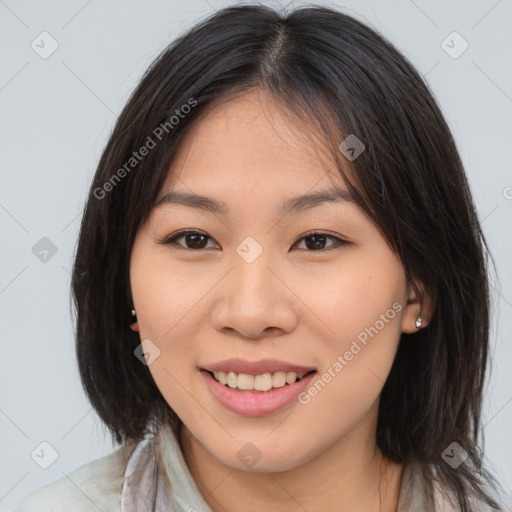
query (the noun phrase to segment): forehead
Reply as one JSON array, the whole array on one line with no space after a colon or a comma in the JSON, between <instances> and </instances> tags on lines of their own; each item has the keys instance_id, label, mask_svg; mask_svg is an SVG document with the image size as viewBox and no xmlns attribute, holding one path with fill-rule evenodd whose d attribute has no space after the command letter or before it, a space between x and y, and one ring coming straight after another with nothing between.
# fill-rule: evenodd
<instances>
[{"instance_id":1,"label":"forehead","mask_svg":"<svg viewBox=\"0 0 512 512\"><path fill-rule=\"evenodd\" d=\"M258 92L253 92L208 107L189 130L177 150L159 198L173 189L206 195L216 194L231 197L249 195L255 199L263 200L280 195L292 196L305 192L313 187L324 189L330 184L345 189L344 183L331 156L325 149L325 145L318 137L313 126L309 127L306 119L300 126L291 120L291 116L267 97Z\"/></svg>"}]
</instances>

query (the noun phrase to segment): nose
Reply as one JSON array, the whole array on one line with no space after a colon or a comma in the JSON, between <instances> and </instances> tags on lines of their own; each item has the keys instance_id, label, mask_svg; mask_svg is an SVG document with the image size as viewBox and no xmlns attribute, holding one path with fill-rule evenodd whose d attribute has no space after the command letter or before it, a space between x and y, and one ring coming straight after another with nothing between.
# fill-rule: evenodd
<instances>
[{"instance_id":1,"label":"nose","mask_svg":"<svg viewBox=\"0 0 512 512\"><path fill-rule=\"evenodd\" d=\"M248 339L258 340L263 338L274 337L289 333L295 329L298 322L298 313L294 307L298 302L297 297L286 283L284 272L277 265L272 263L264 251L257 259L251 263L246 262L236 253L233 258L233 268L224 279L222 285L218 287L218 293L212 315L212 319L214 326L219 332Z\"/></svg>"}]
</instances>

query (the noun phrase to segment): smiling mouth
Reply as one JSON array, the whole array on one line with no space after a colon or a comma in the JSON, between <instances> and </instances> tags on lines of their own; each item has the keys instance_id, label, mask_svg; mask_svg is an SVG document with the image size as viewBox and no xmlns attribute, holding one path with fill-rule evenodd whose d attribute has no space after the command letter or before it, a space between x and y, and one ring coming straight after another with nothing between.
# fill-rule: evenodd
<instances>
[{"instance_id":1,"label":"smiling mouth","mask_svg":"<svg viewBox=\"0 0 512 512\"><path fill-rule=\"evenodd\" d=\"M255 375L231 372L214 372L205 370L218 382L228 388L238 392L263 393L271 391L278 388L291 385L301 380L307 375L317 372L314 370L300 373L292 372L286 372L282 371Z\"/></svg>"}]
</instances>

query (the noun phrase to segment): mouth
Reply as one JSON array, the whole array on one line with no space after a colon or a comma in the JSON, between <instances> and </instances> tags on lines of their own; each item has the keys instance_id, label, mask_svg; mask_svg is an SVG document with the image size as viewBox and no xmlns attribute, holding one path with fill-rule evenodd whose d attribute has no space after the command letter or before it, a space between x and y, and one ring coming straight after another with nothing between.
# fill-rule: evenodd
<instances>
[{"instance_id":1,"label":"mouth","mask_svg":"<svg viewBox=\"0 0 512 512\"><path fill-rule=\"evenodd\" d=\"M226 364L222 362L222 370L218 368L220 364L215 368L205 369L200 367L200 373L209 392L223 408L242 416L249 417L263 417L267 415L276 414L285 409L299 403L297 397L311 384L317 371L313 369L280 364L279 367L265 368L255 369L254 365L250 368L244 363L240 369L247 371L253 371L253 373L239 373L225 370L229 369Z\"/></svg>"},{"instance_id":2,"label":"mouth","mask_svg":"<svg viewBox=\"0 0 512 512\"><path fill-rule=\"evenodd\" d=\"M310 375L316 373L316 369L304 372L285 371L269 372L255 375L244 373L202 370L206 372L216 381L225 387L238 392L247 393L266 393L276 389L288 386L300 381Z\"/></svg>"},{"instance_id":3,"label":"mouth","mask_svg":"<svg viewBox=\"0 0 512 512\"><path fill-rule=\"evenodd\" d=\"M210 393L222 407L241 416L252 417L259 417L276 413L297 403L297 397L312 381L317 372L317 368L277 359L265 359L254 361L238 358L232 358L226 360L209 363L199 367L200 373Z\"/></svg>"}]
</instances>

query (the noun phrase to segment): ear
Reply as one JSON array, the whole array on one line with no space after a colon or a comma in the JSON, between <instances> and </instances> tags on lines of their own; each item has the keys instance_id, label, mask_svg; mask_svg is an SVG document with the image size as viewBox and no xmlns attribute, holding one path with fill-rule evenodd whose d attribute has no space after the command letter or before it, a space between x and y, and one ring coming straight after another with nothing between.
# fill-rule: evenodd
<instances>
[{"instance_id":1,"label":"ear","mask_svg":"<svg viewBox=\"0 0 512 512\"><path fill-rule=\"evenodd\" d=\"M402 318L402 332L410 334L415 333L424 328L428 325L432 317L434 309L434 301L430 294L426 290L422 282L414 280L415 284L419 292L419 297L410 282L408 285L408 300ZM421 312L422 327L416 327L416 322Z\"/></svg>"}]
</instances>

